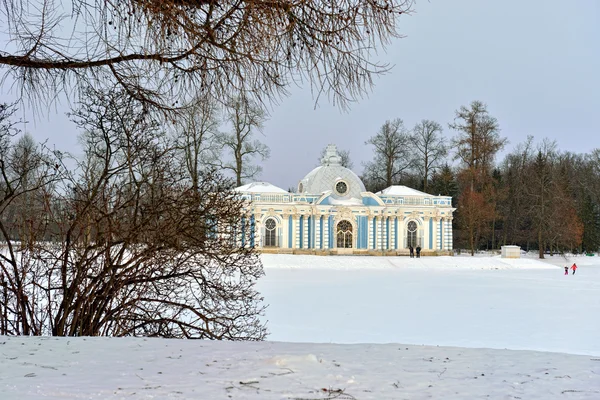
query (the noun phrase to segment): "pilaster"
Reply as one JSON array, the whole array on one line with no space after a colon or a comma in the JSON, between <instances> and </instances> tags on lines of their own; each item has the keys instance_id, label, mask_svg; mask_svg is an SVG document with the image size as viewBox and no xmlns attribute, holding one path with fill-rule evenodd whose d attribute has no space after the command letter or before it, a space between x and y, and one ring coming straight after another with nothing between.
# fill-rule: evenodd
<instances>
[{"instance_id":1,"label":"pilaster","mask_svg":"<svg viewBox=\"0 0 600 400\"><path fill-rule=\"evenodd\" d=\"M373 235L373 216L372 214L368 214L368 221L367 225L368 229L368 249L371 250L374 248Z\"/></svg>"},{"instance_id":2,"label":"pilaster","mask_svg":"<svg viewBox=\"0 0 600 400\"><path fill-rule=\"evenodd\" d=\"M328 250L329 246L329 217L327 214L323 216L323 248Z\"/></svg>"},{"instance_id":3,"label":"pilaster","mask_svg":"<svg viewBox=\"0 0 600 400\"><path fill-rule=\"evenodd\" d=\"M446 219L446 227L447 225L445 237L446 245L446 250L452 250L453 248L452 244L453 242L452 237L453 239L452 221L453 217L450 217Z\"/></svg>"},{"instance_id":4,"label":"pilaster","mask_svg":"<svg viewBox=\"0 0 600 400\"><path fill-rule=\"evenodd\" d=\"M314 247L315 249L319 249L321 248L320 243L321 245L321 231L322 219L320 215L316 215L314 216L315 220L314 226L315 232L315 236L314 234L315 240Z\"/></svg>"},{"instance_id":5,"label":"pilaster","mask_svg":"<svg viewBox=\"0 0 600 400\"><path fill-rule=\"evenodd\" d=\"M389 244L390 242L389 248L394 250L396 249L395 238L396 238L395 229L396 217L394 216L389 218L389 222L390 230L389 229L390 235L390 239Z\"/></svg>"},{"instance_id":6,"label":"pilaster","mask_svg":"<svg viewBox=\"0 0 600 400\"><path fill-rule=\"evenodd\" d=\"M309 248L308 243L309 245L308 236L309 238L308 225L308 215L303 215L303 238L302 242L303 244L303 248Z\"/></svg>"},{"instance_id":7,"label":"pilaster","mask_svg":"<svg viewBox=\"0 0 600 400\"><path fill-rule=\"evenodd\" d=\"M300 227L299 220L300 218L298 214L294 214L296 215L293 215L293 230L292 228L293 236L293 240L295 250L300 248Z\"/></svg>"},{"instance_id":8,"label":"pilaster","mask_svg":"<svg viewBox=\"0 0 600 400\"><path fill-rule=\"evenodd\" d=\"M434 221L433 226L433 236L432 234L433 242L433 250L440 250L441 248L441 244L439 235L441 218L439 217L434 217L433 220Z\"/></svg>"},{"instance_id":9,"label":"pilaster","mask_svg":"<svg viewBox=\"0 0 600 400\"><path fill-rule=\"evenodd\" d=\"M262 238L262 221L258 218L260 218L260 214L255 220L255 246L261 248L263 247Z\"/></svg>"},{"instance_id":10,"label":"pilaster","mask_svg":"<svg viewBox=\"0 0 600 400\"><path fill-rule=\"evenodd\" d=\"M405 237L406 233L405 220L403 216L402 216L398 218L398 248L401 249L405 249Z\"/></svg>"},{"instance_id":11,"label":"pilaster","mask_svg":"<svg viewBox=\"0 0 600 400\"><path fill-rule=\"evenodd\" d=\"M382 217L380 216L376 216L375 219L375 227L376 231L375 238L376 242L375 243L375 249L377 250L381 250L382 237L381 226Z\"/></svg>"},{"instance_id":12,"label":"pilaster","mask_svg":"<svg viewBox=\"0 0 600 400\"><path fill-rule=\"evenodd\" d=\"M289 214L282 214L281 235L281 243L279 243L279 247L282 248L288 248L289 242Z\"/></svg>"},{"instance_id":13,"label":"pilaster","mask_svg":"<svg viewBox=\"0 0 600 400\"><path fill-rule=\"evenodd\" d=\"M382 236L381 250L387 250L389 241L388 243L389 238L388 237L387 220L388 216L382 216L381 226Z\"/></svg>"}]
</instances>

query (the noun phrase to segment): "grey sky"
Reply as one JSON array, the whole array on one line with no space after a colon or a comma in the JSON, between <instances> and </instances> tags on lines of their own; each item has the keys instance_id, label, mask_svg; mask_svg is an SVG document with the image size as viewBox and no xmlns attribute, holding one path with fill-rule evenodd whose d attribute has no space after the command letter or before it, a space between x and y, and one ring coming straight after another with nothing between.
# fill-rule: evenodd
<instances>
[{"instance_id":1,"label":"grey sky","mask_svg":"<svg viewBox=\"0 0 600 400\"><path fill-rule=\"evenodd\" d=\"M400 19L399 29L406 37L395 41L376 56L378 60L396 65L388 75L376 79L372 92L345 113L323 99L316 109L309 88L291 88L292 95L273 108L261 139L271 148L271 158L264 163L261 179L284 188L295 187L298 181L315 166L321 149L329 143L335 143L340 148L349 150L355 172L362 173L362 163L372 157L372 149L363 144L387 119L402 118L409 129L422 119L431 119L443 124L448 139L455 134L446 127L454 116L454 110L475 100L487 102L490 113L498 119L502 136L509 138L508 151L531 134L539 140L545 137L556 140L562 151L585 152L600 146L598 123L596 116L600 115L600 2L596 0L559 1L555 0L510 0L496 1L474 0L418 0L415 14ZM75 150L77 133L73 125L68 123L61 110L44 115L26 128L38 139L48 138L60 148Z\"/></svg>"},{"instance_id":2,"label":"grey sky","mask_svg":"<svg viewBox=\"0 0 600 400\"><path fill-rule=\"evenodd\" d=\"M500 121L501 135L509 139L508 150L531 134L540 140L544 137L555 139L562 151L586 152L600 145L598 122L600 111L600 2L593 0L562 1L552 0L515 0L493 1L471 0L432 0L417 2L415 15L401 19L400 30L407 37L395 41L379 58L395 65L391 73L377 80L372 93L344 114L323 101L315 111L309 90L293 90L293 95L274 110L265 130L265 141L271 148L271 157L264 165L263 179L285 189L296 184L316 163L320 150L328 143L336 143L340 148L349 149L356 173L362 173L362 163L372 157L372 149L363 144L387 119L402 118L409 128L425 117L443 124L447 138L455 134L447 128L457 108L477 99L487 103L490 113Z\"/></svg>"}]
</instances>

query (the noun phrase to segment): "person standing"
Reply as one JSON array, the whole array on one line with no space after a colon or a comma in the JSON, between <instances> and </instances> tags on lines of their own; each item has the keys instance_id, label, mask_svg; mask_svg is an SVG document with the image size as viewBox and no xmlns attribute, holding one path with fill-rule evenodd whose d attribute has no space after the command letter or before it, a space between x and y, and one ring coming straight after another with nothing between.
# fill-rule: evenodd
<instances>
[{"instance_id":1,"label":"person standing","mask_svg":"<svg viewBox=\"0 0 600 400\"><path fill-rule=\"evenodd\" d=\"M568 275L568 273L569 267L567 266L564 267L565 270L564 275Z\"/></svg>"},{"instance_id":2,"label":"person standing","mask_svg":"<svg viewBox=\"0 0 600 400\"><path fill-rule=\"evenodd\" d=\"M414 249L412 245L409 246L410 258L413 258L414 256Z\"/></svg>"},{"instance_id":3,"label":"person standing","mask_svg":"<svg viewBox=\"0 0 600 400\"><path fill-rule=\"evenodd\" d=\"M420 258L421 247L419 246L417 246L416 250L417 258Z\"/></svg>"},{"instance_id":4,"label":"person standing","mask_svg":"<svg viewBox=\"0 0 600 400\"><path fill-rule=\"evenodd\" d=\"M572 270L572 274L574 275L578 267L577 267L576 263L574 263L571 268Z\"/></svg>"}]
</instances>

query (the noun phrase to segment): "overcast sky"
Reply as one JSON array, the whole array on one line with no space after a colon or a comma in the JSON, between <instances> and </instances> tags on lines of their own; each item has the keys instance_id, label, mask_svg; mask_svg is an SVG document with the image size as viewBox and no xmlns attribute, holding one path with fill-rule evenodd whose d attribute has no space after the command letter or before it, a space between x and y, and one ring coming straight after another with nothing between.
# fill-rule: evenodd
<instances>
[{"instance_id":1,"label":"overcast sky","mask_svg":"<svg viewBox=\"0 0 600 400\"><path fill-rule=\"evenodd\" d=\"M538 140L546 137L556 141L560 150L584 153L600 146L598 119L600 115L600 0L512 0L494 1L472 0L418 0L413 15L399 19L399 31L406 36L395 41L376 56L377 60L395 65L390 74L376 79L373 91L345 113L323 99L316 109L309 88L291 88L291 95L273 109L260 139L271 148L271 158L264 163L261 180L270 182L285 189L296 186L298 181L315 166L321 149L331 142L349 151L356 173L362 173L362 163L372 158L372 149L364 144L387 119L401 118L409 128L422 119L430 119L443 124L447 139L456 134L448 128L456 109L477 99L487 103L490 114L498 118L502 136L509 139L508 151L531 134ZM51 112L26 128L38 139L48 138L60 148L75 149L77 131L66 120L60 107L58 113Z\"/></svg>"}]
</instances>

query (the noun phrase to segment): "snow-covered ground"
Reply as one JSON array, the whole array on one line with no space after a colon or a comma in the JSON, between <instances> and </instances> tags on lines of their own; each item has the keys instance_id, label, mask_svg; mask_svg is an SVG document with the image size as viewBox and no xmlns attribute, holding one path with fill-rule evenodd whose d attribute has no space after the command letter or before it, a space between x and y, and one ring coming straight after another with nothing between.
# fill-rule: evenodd
<instances>
[{"instance_id":1,"label":"snow-covered ground","mask_svg":"<svg viewBox=\"0 0 600 400\"><path fill-rule=\"evenodd\" d=\"M456 346L476 348L519 349L600 355L600 257L552 257L545 263L531 257L513 260L487 256L423 257L418 259L405 257L335 257L288 255L263 255L267 274L258 287L270 305L267 311L271 340L299 342L348 343L399 343ZM565 276L563 267L575 262L580 266L576 274Z\"/></svg>"},{"instance_id":2,"label":"snow-covered ground","mask_svg":"<svg viewBox=\"0 0 600 400\"><path fill-rule=\"evenodd\" d=\"M366 400L397 399L466 399L582 399L597 400L600 396L600 359L591 357L526 351L486 350L398 345L357 345L215 342L149 339L61 338L10 338L0 338L0 400L75 399L246 399L269 400L355 399Z\"/></svg>"},{"instance_id":3,"label":"snow-covered ground","mask_svg":"<svg viewBox=\"0 0 600 400\"><path fill-rule=\"evenodd\" d=\"M281 400L346 399L600 399L600 257L553 257L544 263L532 258L508 260L483 255L475 257L338 257L263 255L267 275L258 284L269 306L266 317L272 333L267 343L244 343L143 339L0 337L0 399L274 399ZM563 267L574 262L580 267L575 275L563 276Z\"/></svg>"}]
</instances>

